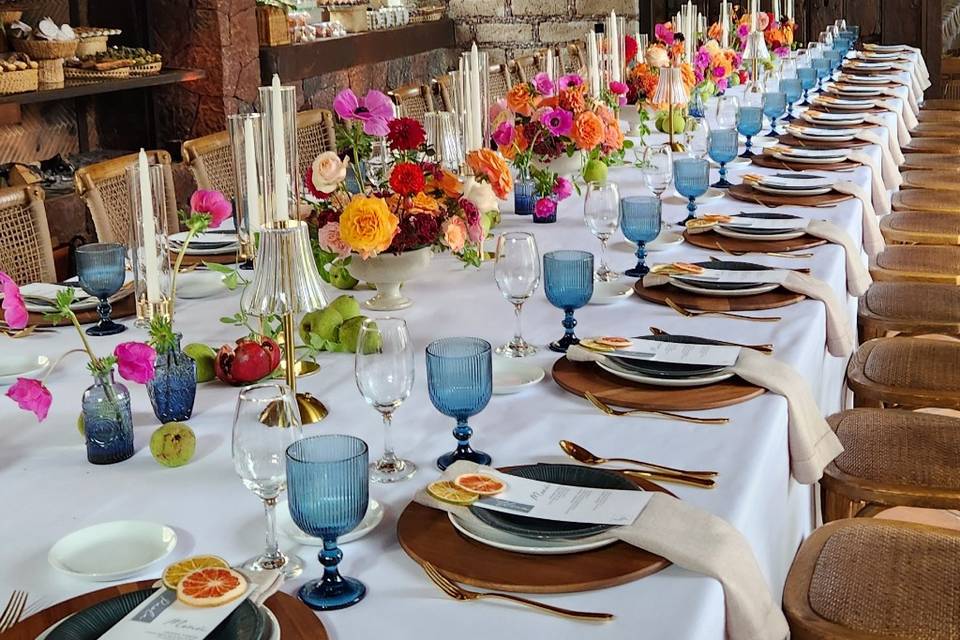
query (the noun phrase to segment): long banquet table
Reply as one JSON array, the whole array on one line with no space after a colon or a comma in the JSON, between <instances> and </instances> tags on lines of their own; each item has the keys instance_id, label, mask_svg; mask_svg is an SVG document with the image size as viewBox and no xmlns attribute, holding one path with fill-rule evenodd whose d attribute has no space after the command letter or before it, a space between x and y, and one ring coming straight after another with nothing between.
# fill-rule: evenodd
<instances>
[{"instance_id":1,"label":"long banquet table","mask_svg":"<svg viewBox=\"0 0 960 640\"><path fill-rule=\"evenodd\" d=\"M343 572L366 582L369 596L356 607L320 615L332 638L343 640L377 637L432 638L454 634L459 638L519 637L723 639L724 605L719 582L674 567L626 585L597 591L537 598L561 606L617 614L611 624L585 625L498 603L463 603L451 600L434 587L396 542L396 520L416 489L439 475L433 460L452 447L452 422L431 407L425 383L424 347L436 337L462 335L480 336L499 346L511 336L513 311L497 290L491 264L467 270L449 256L436 256L427 273L404 286L415 305L395 314L407 319L417 352L417 377L412 396L396 413L394 438L398 451L421 468L412 480L394 485L372 485L370 494L385 506L386 518L372 534L344 546ZM0 594L24 588L44 606L97 586L62 575L49 566L45 555L55 540L76 529L107 520L144 519L172 525L180 539L169 561L197 553L214 553L238 563L261 550L264 518L258 500L242 486L230 459L231 424L237 390L215 382L200 386L191 426L199 436L196 458L187 466L171 470L155 463L147 443L157 425L144 388L130 383L138 454L122 464L100 467L87 464L83 443L75 428L81 393L90 382L82 357L73 354L47 380L55 399L48 420L40 425L5 399L0 404L4 446L0 449L0 477L5 513L0 523ZM472 420L475 446L492 454L496 465L565 461L557 441L568 438L601 455L634 457L680 467L719 470L719 486L710 491L668 484L676 495L731 522L750 543L777 602L797 545L814 527L814 488L796 483L789 475L786 401L770 393L736 406L697 413L731 418L726 426L705 426L653 419L608 417L553 383L548 372L558 356L544 346L561 334L562 312L548 304L541 288L523 308L524 335L541 349L531 360L548 371L545 381L518 395L494 396L486 410ZM810 300L763 315L783 315L779 323L754 323L718 317L687 318L634 296L611 306L589 305L577 312L578 335L639 335L653 325L669 331L750 343L774 343L777 358L794 367L812 388L825 415L843 408L844 359L826 354L824 305ZM306 435L341 432L359 435L379 456L383 435L379 415L365 404L354 383L352 355L325 354L319 374L300 380L300 387L321 399L331 410L326 421L305 428ZM238 310L239 294L227 292L213 299L178 301L177 326L187 341L222 345L240 334L217 320ZM582 200L575 196L562 204L556 225L536 225L505 210L499 231L524 230L535 232L541 252L562 248L600 249L582 222ZM843 249L834 244L813 248L814 258L802 260L752 254L742 259L789 268L809 266L846 304L853 324L856 301L846 294ZM835 223L861 242L861 204L853 199L831 209L781 208ZM4 343L3 348L56 356L78 345L72 329ZM283 586L290 593L321 572L314 547L296 547L284 537L281 543L307 561L305 574ZM685 244L649 256L649 262L702 260L716 254ZM623 196L646 192L635 169L621 168L610 171ZM609 255L613 267L622 270L633 265L632 247L617 235ZM92 339L95 350L106 354L119 342L146 337L128 321L130 330L118 336ZM728 213L761 208L727 198L701 206L700 212ZM676 196L665 199L664 218L675 224L686 214L683 204ZM870 190L870 169L862 167L841 176ZM767 172L755 166L737 166L730 172L736 183L743 172ZM158 566L139 577L156 576ZM867 149L879 161L877 146Z\"/></svg>"}]
</instances>

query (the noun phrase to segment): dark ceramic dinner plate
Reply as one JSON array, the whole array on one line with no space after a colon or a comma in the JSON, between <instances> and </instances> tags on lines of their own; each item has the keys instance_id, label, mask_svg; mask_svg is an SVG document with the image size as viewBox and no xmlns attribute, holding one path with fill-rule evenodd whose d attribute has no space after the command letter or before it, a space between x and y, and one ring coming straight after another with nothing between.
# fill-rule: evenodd
<instances>
[{"instance_id":1,"label":"dark ceramic dinner plate","mask_svg":"<svg viewBox=\"0 0 960 640\"><path fill-rule=\"evenodd\" d=\"M749 227L737 226L737 218L757 219L780 220L798 220L798 229L804 220L800 216L767 212L757 212L755 213L743 213L733 217L733 222L721 224L724 228L740 233L758 235L776 235L791 231L796 229L758 229Z\"/></svg>"}]
</instances>

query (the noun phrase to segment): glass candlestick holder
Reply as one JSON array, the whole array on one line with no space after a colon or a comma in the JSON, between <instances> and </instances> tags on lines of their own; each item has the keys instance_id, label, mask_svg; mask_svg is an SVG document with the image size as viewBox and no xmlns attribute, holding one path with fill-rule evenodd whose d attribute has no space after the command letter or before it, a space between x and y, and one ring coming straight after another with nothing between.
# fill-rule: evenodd
<instances>
[{"instance_id":1,"label":"glass candlestick holder","mask_svg":"<svg viewBox=\"0 0 960 640\"><path fill-rule=\"evenodd\" d=\"M136 326L146 328L155 316L170 317L171 303L169 296L171 271L167 223L168 216L165 192L165 178L163 165L148 166L145 177L138 162L126 169L130 202L130 259L132 264L137 315Z\"/></svg>"}]
</instances>

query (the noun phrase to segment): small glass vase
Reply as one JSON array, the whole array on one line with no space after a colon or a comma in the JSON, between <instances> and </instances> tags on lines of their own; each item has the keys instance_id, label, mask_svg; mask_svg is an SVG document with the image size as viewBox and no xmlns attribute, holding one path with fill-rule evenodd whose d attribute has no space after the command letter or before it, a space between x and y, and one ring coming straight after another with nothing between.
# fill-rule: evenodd
<instances>
[{"instance_id":1,"label":"small glass vase","mask_svg":"<svg viewBox=\"0 0 960 640\"><path fill-rule=\"evenodd\" d=\"M181 334L177 333L175 348L157 355L154 378L147 385L148 394L156 417L163 423L186 420L191 417L196 393L196 362L180 349Z\"/></svg>"},{"instance_id":2,"label":"small glass vase","mask_svg":"<svg viewBox=\"0 0 960 640\"><path fill-rule=\"evenodd\" d=\"M134 455L134 439L130 399L127 388L114 380L114 374L112 369L107 373L95 375L95 382L84 393L82 399L82 412L88 461L93 464L114 464L125 460Z\"/></svg>"},{"instance_id":3,"label":"small glass vase","mask_svg":"<svg viewBox=\"0 0 960 640\"><path fill-rule=\"evenodd\" d=\"M528 173L521 172L517 177L514 183L514 212L518 215L533 215L535 205L537 198L535 194L535 183Z\"/></svg>"}]
</instances>

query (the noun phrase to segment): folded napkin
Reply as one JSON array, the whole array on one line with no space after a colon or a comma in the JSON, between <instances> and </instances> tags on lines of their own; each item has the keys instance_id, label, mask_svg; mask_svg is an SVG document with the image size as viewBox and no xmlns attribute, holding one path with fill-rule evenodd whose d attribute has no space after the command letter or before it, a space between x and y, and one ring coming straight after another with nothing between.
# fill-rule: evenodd
<instances>
[{"instance_id":1,"label":"folded napkin","mask_svg":"<svg viewBox=\"0 0 960 640\"><path fill-rule=\"evenodd\" d=\"M904 108L904 117L907 125L911 130L916 126L917 120L917 115L920 110L913 93L909 88L906 92L906 103L910 108ZM897 89L886 87L878 87L878 90L884 95L889 97L902 99L902 97Z\"/></svg>"},{"instance_id":2,"label":"folded napkin","mask_svg":"<svg viewBox=\"0 0 960 640\"><path fill-rule=\"evenodd\" d=\"M851 296L860 297L865 294L871 283L872 279L867 268L862 259L860 249L848 233L835 224L824 220L810 219L805 230L810 235L820 238L841 246L844 250L845 256L845 268L848 292Z\"/></svg>"},{"instance_id":3,"label":"folded napkin","mask_svg":"<svg viewBox=\"0 0 960 640\"><path fill-rule=\"evenodd\" d=\"M55 304L58 293L72 287L74 290L74 301L77 302L83 301L92 297L81 288L79 282L67 286L49 283L43 283L37 282L27 284L20 288L21 295L29 302L32 300L45 300L50 302L51 306Z\"/></svg>"},{"instance_id":4,"label":"folded napkin","mask_svg":"<svg viewBox=\"0 0 960 640\"><path fill-rule=\"evenodd\" d=\"M877 133L868 129L861 129L855 135L856 140L857 139L875 144L880 147L882 158L883 175L887 176L895 173L899 173L899 166L903 164L905 160L901 150L894 137L888 134L886 141Z\"/></svg>"},{"instance_id":5,"label":"folded napkin","mask_svg":"<svg viewBox=\"0 0 960 640\"><path fill-rule=\"evenodd\" d=\"M875 100L875 104L879 107L893 112L898 114L898 120L902 122L903 126L909 131L913 130L919 123L917 118L910 108L908 108L904 100L899 99L895 101L885 100Z\"/></svg>"},{"instance_id":6,"label":"folded napkin","mask_svg":"<svg viewBox=\"0 0 960 640\"><path fill-rule=\"evenodd\" d=\"M788 433L791 473L799 483L812 484L821 479L824 468L844 450L841 443L822 415L807 382L795 370L771 356L762 354L751 349L741 349L736 362L731 370L743 379L784 397L788 406ZM606 356L575 344L568 349L567 358L572 361L602 361Z\"/></svg>"},{"instance_id":7,"label":"folded napkin","mask_svg":"<svg viewBox=\"0 0 960 640\"><path fill-rule=\"evenodd\" d=\"M859 162L870 169L871 175L872 199L876 213L880 215L885 215L891 212L891 204L889 195L881 168L871 155L865 151L858 149L853 149L849 155L849 159ZM891 180L894 184L889 185L893 189L899 187L902 179L897 171L894 179L891 175Z\"/></svg>"},{"instance_id":8,"label":"folded napkin","mask_svg":"<svg viewBox=\"0 0 960 640\"><path fill-rule=\"evenodd\" d=\"M832 185L835 191L851 195L860 200L862 207L862 238L865 251L871 258L875 257L885 249L885 242L879 224L879 220L870 198L863 188L855 183L848 181L841 181Z\"/></svg>"},{"instance_id":9,"label":"folded napkin","mask_svg":"<svg viewBox=\"0 0 960 640\"><path fill-rule=\"evenodd\" d=\"M879 107L894 114L896 124L896 128L894 132L898 143L901 147L909 144L912 138L905 122L902 112L902 104L897 102L877 101L874 103ZM864 119L867 122L881 126L887 127L886 122L881 114L866 114Z\"/></svg>"},{"instance_id":10,"label":"folded napkin","mask_svg":"<svg viewBox=\"0 0 960 640\"><path fill-rule=\"evenodd\" d=\"M794 271L784 270L785 276L781 286L788 290L820 301L824 304L826 313L826 325L827 349L832 355L842 358L851 354L856 343L845 308L840 302L830 287L826 283L811 276ZM647 288L664 285L670 282L670 276L651 273L643 277L643 286Z\"/></svg>"},{"instance_id":11,"label":"folded napkin","mask_svg":"<svg viewBox=\"0 0 960 640\"><path fill-rule=\"evenodd\" d=\"M681 568L714 578L721 583L725 595L726 635L732 640L784 640L790 633L779 604L774 601L754 555L745 538L726 521L699 508L660 492L651 492L649 501L632 525L613 528L597 537L615 537L629 544L666 558ZM413 500L421 505L451 513L466 521L479 521L466 507L438 501L423 490L419 490ZM452 480L463 473L492 472L492 468L465 461L457 461L442 473L441 480Z\"/></svg>"}]
</instances>

